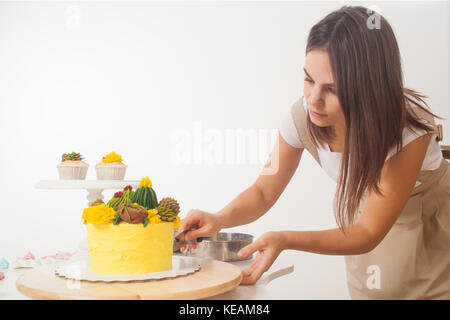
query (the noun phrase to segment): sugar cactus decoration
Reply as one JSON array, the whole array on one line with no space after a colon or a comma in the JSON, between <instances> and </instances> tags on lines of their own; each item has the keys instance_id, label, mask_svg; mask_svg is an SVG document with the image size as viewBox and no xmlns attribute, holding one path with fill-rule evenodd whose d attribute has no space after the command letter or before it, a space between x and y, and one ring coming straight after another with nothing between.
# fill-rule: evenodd
<instances>
[{"instance_id":1,"label":"sugar cactus decoration","mask_svg":"<svg viewBox=\"0 0 450 320\"><path fill-rule=\"evenodd\" d=\"M127 223L133 224L144 223L144 226L146 226L148 222L148 217L147 219L148 214L147 210L143 207L139 205L131 204L121 204L118 209L113 223L116 224L121 220Z\"/></svg>"},{"instance_id":2,"label":"sugar cactus decoration","mask_svg":"<svg viewBox=\"0 0 450 320\"><path fill-rule=\"evenodd\" d=\"M62 161L82 161L80 160L84 159L80 153L70 152L72 153L64 154L62 156Z\"/></svg>"},{"instance_id":3,"label":"sugar cactus decoration","mask_svg":"<svg viewBox=\"0 0 450 320\"><path fill-rule=\"evenodd\" d=\"M166 197L162 199L161 200L157 207L158 213L160 216L162 221L173 222L177 220L177 216L180 211L180 207L178 202L174 198L168 197Z\"/></svg>"},{"instance_id":4,"label":"sugar cactus decoration","mask_svg":"<svg viewBox=\"0 0 450 320\"><path fill-rule=\"evenodd\" d=\"M145 178L142 178L138 188L131 199L132 204L133 203L137 203L142 206L146 209L148 210L150 209L154 209L158 204L157 197L155 192L152 187L152 183L148 177Z\"/></svg>"},{"instance_id":5,"label":"sugar cactus decoration","mask_svg":"<svg viewBox=\"0 0 450 320\"><path fill-rule=\"evenodd\" d=\"M121 191L116 192L113 197L108 201L107 205L117 211L120 205L123 204L131 204L132 202L132 197L134 196L134 192L131 185L128 185Z\"/></svg>"}]
</instances>

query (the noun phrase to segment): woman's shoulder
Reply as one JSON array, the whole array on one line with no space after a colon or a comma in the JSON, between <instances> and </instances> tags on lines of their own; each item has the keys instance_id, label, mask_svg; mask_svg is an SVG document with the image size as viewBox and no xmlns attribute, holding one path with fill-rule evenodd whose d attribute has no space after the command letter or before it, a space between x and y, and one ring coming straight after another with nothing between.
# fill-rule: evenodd
<instances>
[{"instance_id":1,"label":"woman's shoulder","mask_svg":"<svg viewBox=\"0 0 450 320\"><path fill-rule=\"evenodd\" d=\"M427 152L425 156L424 165L430 164L432 167L434 162L440 162L437 160L441 157L439 144L437 140L437 134L432 132L429 148L428 146ZM399 151L416 139L428 133L427 131L422 129L410 126L404 126L402 134L402 143L401 147ZM391 157L397 153L397 146L393 146L388 153L386 160L387 160ZM430 161L433 159L438 161ZM426 119L422 121L427 122Z\"/></svg>"}]
</instances>

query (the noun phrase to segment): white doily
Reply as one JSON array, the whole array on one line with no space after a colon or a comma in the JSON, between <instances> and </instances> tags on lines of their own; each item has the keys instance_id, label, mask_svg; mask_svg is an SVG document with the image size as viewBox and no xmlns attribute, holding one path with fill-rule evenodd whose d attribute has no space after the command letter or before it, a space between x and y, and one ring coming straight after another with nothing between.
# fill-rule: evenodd
<instances>
[{"instance_id":1,"label":"white doily","mask_svg":"<svg viewBox=\"0 0 450 320\"><path fill-rule=\"evenodd\" d=\"M173 278L193 273L199 270L200 266L197 259L186 257L172 256L172 269L164 271L142 274L105 274L94 272L89 269L89 261L86 259L82 259L75 261L70 261L64 265L58 266L55 270L56 275L70 279L77 280L83 280L97 282L97 281L108 282L114 282L118 281L122 282L147 280L156 279Z\"/></svg>"}]
</instances>

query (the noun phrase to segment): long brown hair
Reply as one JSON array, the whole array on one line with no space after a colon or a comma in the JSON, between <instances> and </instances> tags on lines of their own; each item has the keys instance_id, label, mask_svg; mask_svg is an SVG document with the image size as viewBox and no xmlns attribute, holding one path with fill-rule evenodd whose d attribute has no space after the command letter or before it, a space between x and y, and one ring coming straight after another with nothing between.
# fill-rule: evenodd
<instances>
[{"instance_id":1,"label":"long brown hair","mask_svg":"<svg viewBox=\"0 0 450 320\"><path fill-rule=\"evenodd\" d=\"M328 54L333 73L336 91L346 122L345 146L343 151L335 201L335 218L340 228L344 231L344 226L353 223L362 197L367 190L382 194L379 185L382 169L389 151L395 146L400 150L403 144L402 137L403 129L414 127L435 133L436 129L421 122L409 112L409 103L414 104L434 117L444 119L433 114L423 99L428 97L413 90L404 88L399 48L394 34L388 22L380 15L376 13L380 23L378 28L369 28L370 19L375 18L369 9L359 6L345 6L329 14L311 28L307 41L306 54L313 49L325 50ZM336 137L333 127L320 127L311 122L308 114L307 126L316 147L323 146L325 142L335 141ZM426 108L419 104L424 103Z\"/></svg>"}]
</instances>

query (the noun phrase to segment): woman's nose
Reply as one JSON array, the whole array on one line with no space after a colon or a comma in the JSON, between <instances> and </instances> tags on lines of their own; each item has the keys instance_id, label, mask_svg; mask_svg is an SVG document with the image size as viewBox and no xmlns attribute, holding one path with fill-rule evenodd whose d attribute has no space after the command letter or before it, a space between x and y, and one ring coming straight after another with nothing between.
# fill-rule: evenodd
<instances>
[{"instance_id":1,"label":"woman's nose","mask_svg":"<svg viewBox=\"0 0 450 320\"><path fill-rule=\"evenodd\" d=\"M319 87L315 86L311 91L307 101L309 105L321 105L323 102L322 93Z\"/></svg>"}]
</instances>

